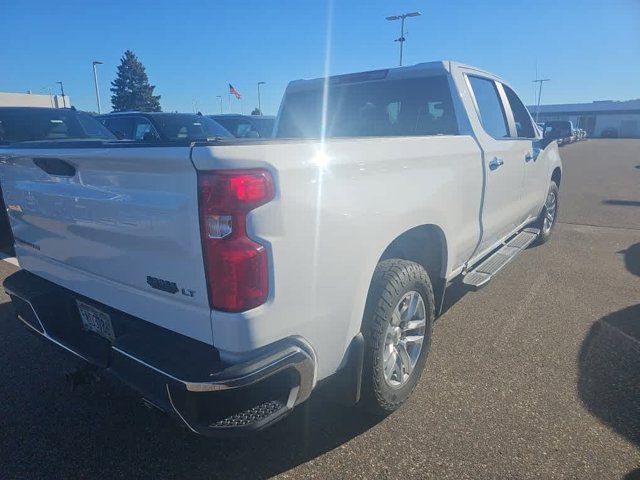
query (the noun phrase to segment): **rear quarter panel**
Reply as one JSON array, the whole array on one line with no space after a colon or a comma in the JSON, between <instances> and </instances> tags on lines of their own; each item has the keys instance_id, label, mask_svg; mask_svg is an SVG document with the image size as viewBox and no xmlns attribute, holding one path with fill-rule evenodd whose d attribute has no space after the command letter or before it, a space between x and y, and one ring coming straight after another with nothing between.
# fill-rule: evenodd
<instances>
[{"instance_id":1,"label":"rear quarter panel","mask_svg":"<svg viewBox=\"0 0 640 480\"><path fill-rule=\"evenodd\" d=\"M195 147L192 153L193 164L200 170L227 168L267 168L274 174L277 191L275 200L255 210L249 216L249 231L251 236L267 246L270 257L271 290L268 303L240 315L212 311L213 340L224 359L240 359L243 353L289 335L300 335L307 339L317 352L319 379L334 373L341 363L349 343L360 329L367 294L374 269L385 248L398 236L417 225L434 224L442 229L447 239L447 254L442 275L447 276L463 263L475 248L479 233L479 213L482 194L482 168L479 147L471 136L437 136L429 137L334 139L324 142L285 141L229 146Z\"/></svg>"}]
</instances>

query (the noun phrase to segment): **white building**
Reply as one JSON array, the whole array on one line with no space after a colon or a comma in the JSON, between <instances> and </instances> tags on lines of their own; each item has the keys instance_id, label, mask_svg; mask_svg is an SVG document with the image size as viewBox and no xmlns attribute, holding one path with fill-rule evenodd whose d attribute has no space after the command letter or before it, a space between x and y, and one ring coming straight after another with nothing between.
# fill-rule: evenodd
<instances>
[{"instance_id":1,"label":"white building","mask_svg":"<svg viewBox=\"0 0 640 480\"><path fill-rule=\"evenodd\" d=\"M50 94L43 95L39 94L23 93L16 93L0 92L0 107L5 106L34 107L43 107L56 108L71 107L71 102L69 96L65 95L64 97L60 95Z\"/></svg>"},{"instance_id":2,"label":"white building","mask_svg":"<svg viewBox=\"0 0 640 480\"><path fill-rule=\"evenodd\" d=\"M640 99L625 101L595 101L590 103L548 105L541 105L538 114L538 122L543 122L551 120L568 120L573 122L574 127L584 129L590 137L611 136L631 138L640 138ZM536 117L536 106L528 107L534 118Z\"/></svg>"}]
</instances>

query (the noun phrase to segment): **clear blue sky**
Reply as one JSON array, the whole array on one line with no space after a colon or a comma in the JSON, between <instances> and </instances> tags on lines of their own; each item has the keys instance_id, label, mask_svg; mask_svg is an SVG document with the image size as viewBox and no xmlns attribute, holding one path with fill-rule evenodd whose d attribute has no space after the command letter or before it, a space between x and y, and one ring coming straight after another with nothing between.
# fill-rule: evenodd
<instances>
[{"instance_id":1,"label":"clear blue sky","mask_svg":"<svg viewBox=\"0 0 640 480\"><path fill-rule=\"evenodd\" d=\"M330 73L342 73L397 66L399 22L386 22L385 16L419 9L424 16L408 20L405 64L440 59L451 59L473 64L499 74L513 85L528 105L534 102L534 80L537 61L539 76L552 78L543 91L543 103L561 103L609 99L622 100L640 97L640 0L522 1L494 0L334 0L331 16L327 0L149 1L30 1L0 0L0 30L4 39L0 54L0 91L41 93L61 80L77 108L96 111L91 62L95 59L105 62L98 68L103 109L110 108L109 82L113 79L120 57L127 48L133 50L145 65L165 111L192 111L194 98L200 111L216 113L219 109L216 95L223 95L226 103L229 81L243 94L245 114L257 104L256 81L267 81L263 89L263 112L275 114L288 80L323 76L328 16L332 27ZM240 111L240 103L232 98L232 110Z\"/></svg>"}]
</instances>

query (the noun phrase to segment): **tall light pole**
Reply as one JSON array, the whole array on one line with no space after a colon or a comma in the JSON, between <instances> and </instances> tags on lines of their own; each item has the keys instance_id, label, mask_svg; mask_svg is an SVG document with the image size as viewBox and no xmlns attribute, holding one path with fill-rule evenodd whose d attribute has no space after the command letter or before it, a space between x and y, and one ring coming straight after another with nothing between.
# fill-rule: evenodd
<instances>
[{"instance_id":1,"label":"tall light pole","mask_svg":"<svg viewBox=\"0 0 640 480\"><path fill-rule=\"evenodd\" d=\"M539 89L537 103L535 121L538 122L539 110L540 106L541 98L542 87L543 83L552 80L547 78L548 79L537 79L532 82L537 83L539 83Z\"/></svg>"},{"instance_id":2,"label":"tall light pole","mask_svg":"<svg viewBox=\"0 0 640 480\"><path fill-rule=\"evenodd\" d=\"M261 107L261 103L260 86L265 84L267 83L263 81L259 81L257 84L258 98L258 110L260 113L258 114L262 115Z\"/></svg>"},{"instance_id":3,"label":"tall light pole","mask_svg":"<svg viewBox=\"0 0 640 480\"><path fill-rule=\"evenodd\" d=\"M95 89L97 104L98 114L101 114L101 106L99 92L97 76L97 71L96 66L104 63L100 61L94 61L92 62L93 66L93 70L94 80Z\"/></svg>"},{"instance_id":4,"label":"tall light pole","mask_svg":"<svg viewBox=\"0 0 640 480\"><path fill-rule=\"evenodd\" d=\"M216 98L218 98L220 103L220 112L222 115L223 111L223 99L221 95L217 95Z\"/></svg>"},{"instance_id":5,"label":"tall light pole","mask_svg":"<svg viewBox=\"0 0 640 480\"><path fill-rule=\"evenodd\" d=\"M390 21L401 20L401 26L400 37L394 41L400 43L400 60L399 65L402 66L403 62L403 45L405 41L405 33L407 33L404 29L405 19L409 17L416 17L422 14L419 12L409 12L411 13L406 13L399 15L397 15L386 17L386 20Z\"/></svg>"},{"instance_id":6,"label":"tall light pole","mask_svg":"<svg viewBox=\"0 0 640 480\"><path fill-rule=\"evenodd\" d=\"M63 82L61 81L55 82L60 85L61 92L63 103L63 107L66 108L66 103L64 90L63 86Z\"/></svg>"}]
</instances>

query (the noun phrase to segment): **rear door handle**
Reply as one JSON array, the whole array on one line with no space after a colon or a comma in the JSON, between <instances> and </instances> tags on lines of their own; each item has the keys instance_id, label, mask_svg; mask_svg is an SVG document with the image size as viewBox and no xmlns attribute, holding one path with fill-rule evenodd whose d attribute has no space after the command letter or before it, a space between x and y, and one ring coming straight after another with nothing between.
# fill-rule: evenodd
<instances>
[{"instance_id":1,"label":"rear door handle","mask_svg":"<svg viewBox=\"0 0 640 480\"><path fill-rule=\"evenodd\" d=\"M527 152L525 155L525 162L529 162L530 161L534 158L532 153L531 152Z\"/></svg>"},{"instance_id":2,"label":"rear door handle","mask_svg":"<svg viewBox=\"0 0 640 480\"><path fill-rule=\"evenodd\" d=\"M496 157L489 162L489 167L491 171L495 170L504 164L504 161L501 159Z\"/></svg>"}]
</instances>

